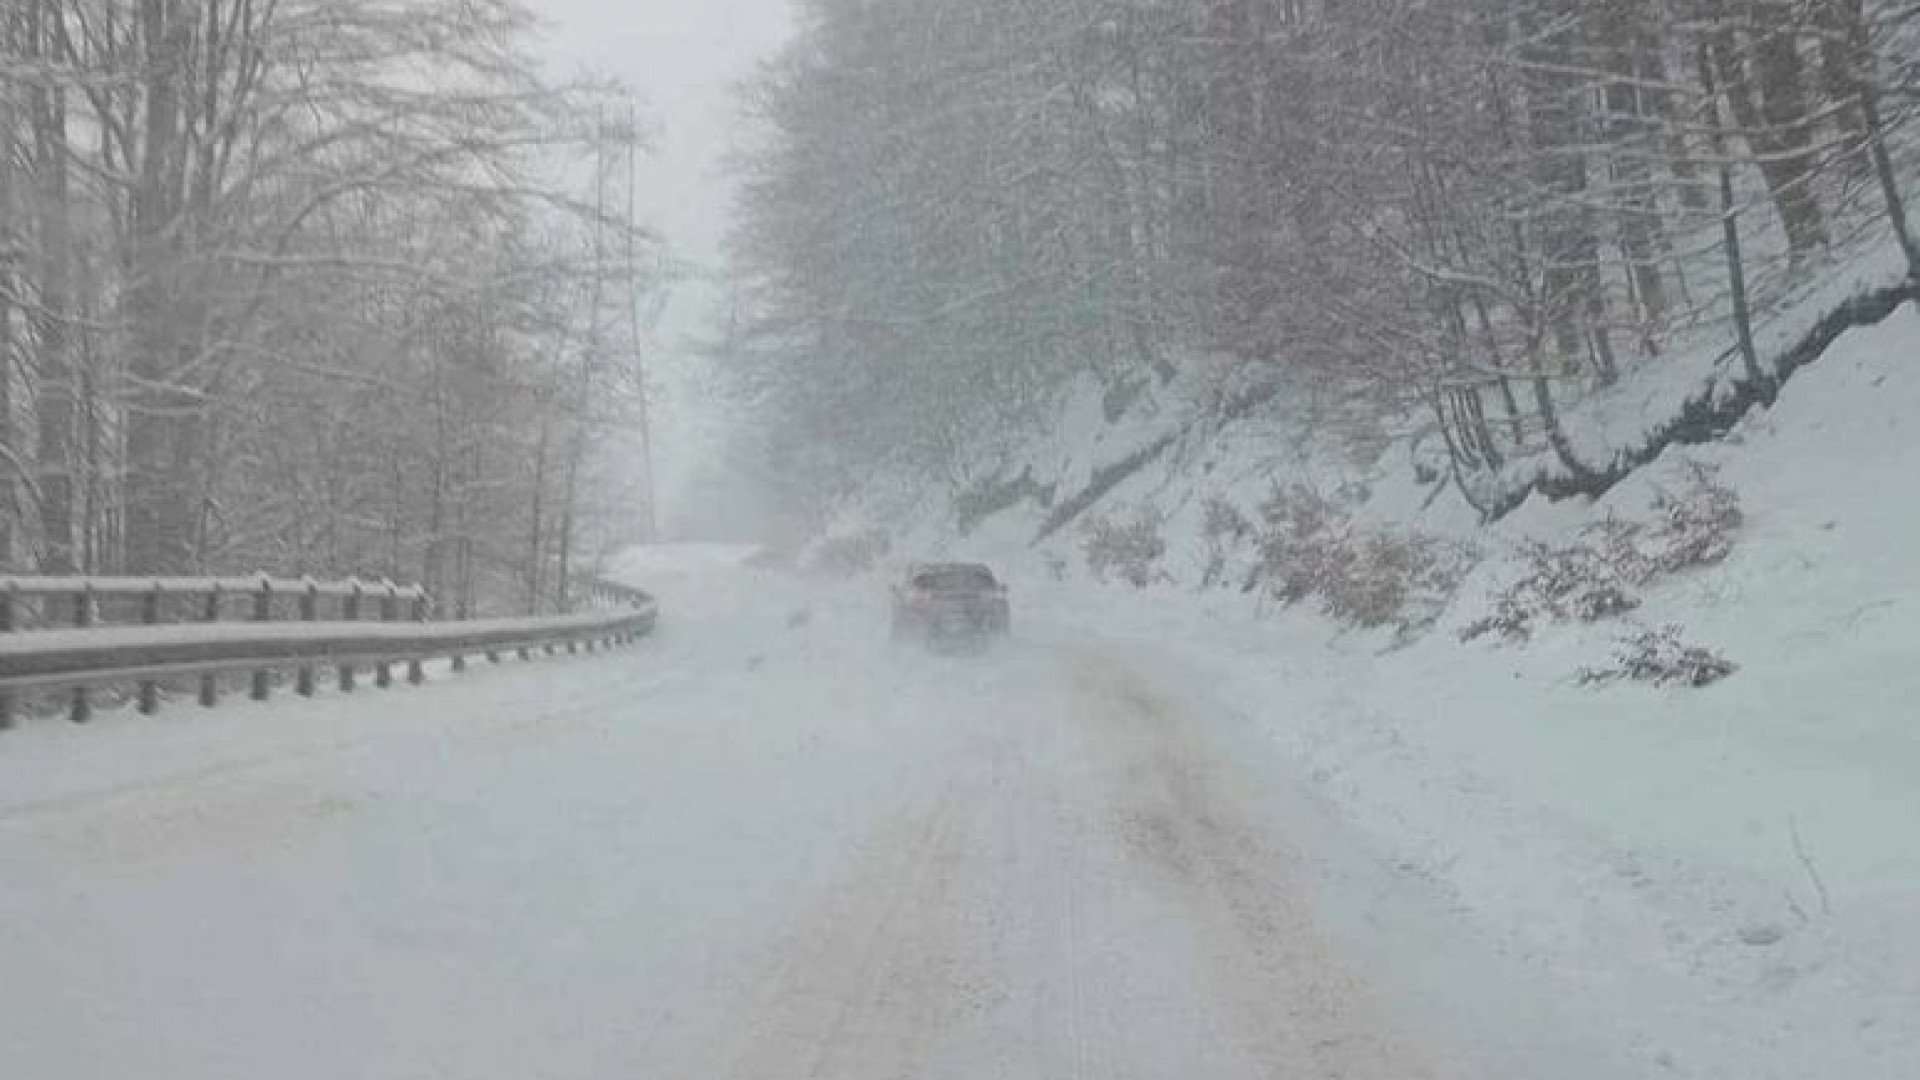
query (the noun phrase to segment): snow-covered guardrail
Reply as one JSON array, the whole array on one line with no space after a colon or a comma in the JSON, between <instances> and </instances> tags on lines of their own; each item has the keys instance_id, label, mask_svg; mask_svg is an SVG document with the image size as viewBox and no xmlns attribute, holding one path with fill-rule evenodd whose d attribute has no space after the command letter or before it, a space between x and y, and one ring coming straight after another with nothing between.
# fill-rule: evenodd
<instances>
[{"instance_id":1,"label":"snow-covered guardrail","mask_svg":"<svg viewBox=\"0 0 1920 1080\"><path fill-rule=\"evenodd\" d=\"M582 593L591 601L602 606L648 606L655 602L651 594L639 588L602 579L587 580Z\"/></svg>"},{"instance_id":2,"label":"snow-covered guardrail","mask_svg":"<svg viewBox=\"0 0 1920 1080\"><path fill-rule=\"evenodd\" d=\"M283 579L257 575L246 577L163 578L55 577L0 577L0 633L64 627L85 628L107 624L153 625L178 622L271 621L278 619L317 620L328 615L341 621L427 619L431 601L425 588L386 581Z\"/></svg>"},{"instance_id":3,"label":"snow-covered guardrail","mask_svg":"<svg viewBox=\"0 0 1920 1080\"><path fill-rule=\"evenodd\" d=\"M608 609L557 617L427 622L428 598L424 590L382 584L196 579L163 580L0 578L0 730L10 726L23 694L68 690L70 718L83 722L91 716L90 689L118 685L137 686L140 712L155 712L166 681L198 676L201 705L217 704L220 675L251 672L251 697L263 701L270 695L274 670L292 670L298 694L313 695L317 666L334 667L341 690L353 691L359 667L371 667L377 686L391 685L391 665L407 663L409 682L421 682L426 659L450 658L458 671L476 654L497 662L508 651L528 659L536 649L550 653L628 643L654 630L657 605L644 590L596 581L591 596ZM60 629L19 630L17 619L29 597L69 607L75 623ZM102 599L133 600L140 609L139 625L95 626L95 610ZM199 621L167 623L161 616L165 600L189 596L198 606ZM224 600L237 595L248 599L250 622L223 622ZM293 596L299 621L274 622L275 599ZM321 599L340 600L333 621L319 621ZM381 622L361 621L369 608Z\"/></svg>"}]
</instances>

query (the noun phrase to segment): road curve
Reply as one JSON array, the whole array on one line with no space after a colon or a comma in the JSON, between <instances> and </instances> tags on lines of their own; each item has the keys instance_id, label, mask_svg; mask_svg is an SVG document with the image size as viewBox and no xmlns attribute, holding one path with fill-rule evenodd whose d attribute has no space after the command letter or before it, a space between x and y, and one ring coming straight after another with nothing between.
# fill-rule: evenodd
<instances>
[{"instance_id":1,"label":"road curve","mask_svg":"<svg viewBox=\"0 0 1920 1080\"><path fill-rule=\"evenodd\" d=\"M1321 929L1286 829L1252 795L1260 771L1210 751L1206 722L1095 645L1019 644L987 658L952 662L891 650L865 597L826 597L765 580L730 578L691 585L655 643L608 657L496 671L395 694L239 708L157 724L114 716L90 731L24 730L0 761L0 1075L55 1077L524 1077L689 1080L1439 1080L1463 1074L1397 1020L1389 1001Z\"/></svg>"}]
</instances>

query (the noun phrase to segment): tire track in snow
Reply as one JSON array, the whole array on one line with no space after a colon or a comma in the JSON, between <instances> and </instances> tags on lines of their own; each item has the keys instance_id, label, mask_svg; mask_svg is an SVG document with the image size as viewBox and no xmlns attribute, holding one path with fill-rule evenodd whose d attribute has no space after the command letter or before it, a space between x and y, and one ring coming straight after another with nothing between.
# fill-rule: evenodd
<instances>
[{"instance_id":1,"label":"tire track in snow","mask_svg":"<svg viewBox=\"0 0 1920 1080\"><path fill-rule=\"evenodd\" d=\"M996 931L991 950L1003 1001L1015 1001L1032 1011L1022 1033L1026 1042L1013 1055L1022 1071L1006 1072L1015 1065L1002 1058L1000 1075L1068 1080L1109 1080L1116 1075L1112 1059L1115 1028L1111 984L1102 982L1101 957L1090 950L1092 929L1102 925L1102 912L1090 910L1088 832L1081 805L1058 763L1076 759L1064 716L1036 710L1029 699L996 721L988 721L992 785L981 797L993 800L998 827L993 833L995 878L980 899L991 914ZM1051 703L1048 695L1036 694L1042 704Z\"/></svg>"},{"instance_id":2,"label":"tire track in snow","mask_svg":"<svg viewBox=\"0 0 1920 1080\"><path fill-rule=\"evenodd\" d=\"M962 984L958 901L965 843L965 809L951 787L930 808L887 830L813 909L790 928L747 995L747 1007L734 1018L735 1038L710 1069L699 1069L689 1080L893 1080L915 1076L930 1061L963 1005L954 995Z\"/></svg>"},{"instance_id":3,"label":"tire track in snow","mask_svg":"<svg viewBox=\"0 0 1920 1080\"><path fill-rule=\"evenodd\" d=\"M1304 887L1289 870L1292 854L1236 791L1229 770L1209 758L1172 704L1160 698L1122 667L1097 659L1082 659L1071 665L1077 718L1106 769L1110 823L1117 840L1188 919L1201 949L1209 996L1249 1075L1262 1078L1340 1077L1344 1080L1435 1080L1456 1076L1426 1047L1395 1031L1358 974L1346 966L1317 926Z\"/></svg>"}]
</instances>

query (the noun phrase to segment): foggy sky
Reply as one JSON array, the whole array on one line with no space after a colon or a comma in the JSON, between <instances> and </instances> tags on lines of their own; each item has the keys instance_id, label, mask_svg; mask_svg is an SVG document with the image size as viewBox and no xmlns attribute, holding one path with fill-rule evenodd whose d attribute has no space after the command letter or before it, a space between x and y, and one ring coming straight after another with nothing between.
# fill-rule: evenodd
<instances>
[{"instance_id":1,"label":"foggy sky","mask_svg":"<svg viewBox=\"0 0 1920 1080\"><path fill-rule=\"evenodd\" d=\"M547 23L544 50L557 75L592 72L618 77L638 92L650 121L652 156L641 161L640 218L663 234L676 258L711 270L719 261L731 196L719 167L739 136L732 86L781 46L792 28L789 0L525 0ZM727 516L711 503L721 492L695 489L702 465L716 451L723 419L711 405L707 374L691 359L686 338L707 328L712 294L693 285L678 288L649 356L655 389L656 479L660 489L662 525L669 529L709 527L714 516Z\"/></svg>"}]
</instances>

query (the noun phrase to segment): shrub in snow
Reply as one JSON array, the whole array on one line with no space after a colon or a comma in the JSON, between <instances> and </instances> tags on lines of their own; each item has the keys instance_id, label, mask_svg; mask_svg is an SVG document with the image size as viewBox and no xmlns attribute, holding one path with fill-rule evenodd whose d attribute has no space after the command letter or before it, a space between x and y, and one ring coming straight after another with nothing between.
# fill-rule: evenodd
<instances>
[{"instance_id":1,"label":"shrub in snow","mask_svg":"<svg viewBox=\"0 0 1920 1080\"><path fill-rule=\"evenodd\" d=\"M1277 490L1262 508L1264 527L1258 535L1259 561L1254 577L1277 599L1290 604L1317 597L1326 613L1340 622L1368 629L1397 624L1405 631L1430 625L1445 607L1478 557L1471 549L1424 536L1361 526L1340 503L1299 485Z\"/></svg>"},{"instance_id":2,"label":"shrub in snow","mask_svg":"<svg viewBox=\"0 0 1920 1080\"><path fill-rule=\"evenodd\" d=\"M1650 531L1655 543L1655 558L1662 572L1672 573L1691 568L1713 566L1725 560L1732 551L1735 533L1745 521L1737 493L1719 480L1717 467L1691 462L1688 485L1678 494L1662 492L1652 504L1659 518Z\"/></svg>"},{"instance_id":3,"label":"shrub in snow","mask_svg":"<svg viewBox=\"0 0 1920 1080\"><path fill-rule=\"evenodd\" d=\"M1284 603L1293 604L1322 591L1326 583L1342 572L1349 558L1344 550L1350 528L1348 515L1320 493L1299 484L1276 489L1260 510L1265 527L1258 542L1260 559L1256 575L1267 583L1272 595Z\"/></svg>"},{"instance_id":4,"label":"shrub in snow","mask_svg":"<svg viewBox=\"0 0 1920 1080\"><path fill-rule=\"evenodd\" d=\"M1642 585L1660 576L1717 565L1731 555L1737 531L1745 520L1736 492L1719 481L1715 467L1690 462L1688 483L1680 492L1661 491L1650 504L1654 519L1646 523L1608 519L1588 531L1599 538L1600 550L1623 578Z\"/></svg>"},{"instance_id":5,"label":"shrub in snow","mask_svg":"<svg viewBox=\"0 0 1920 1080\"><path fill-rule=\"evenodd\" d=\"M1158 571L1158 563L1167 551L1162 535L1163 519L1157 510L1148 508L1140 511L1130 520L1098 519L1087 524L1083 549L1090 572L1102 583L1115 578L1142 589L1165 576Z\"/></svg>"},{"instance_id":6,"label":"shrub in snow","mask_svg":"<svg viewBox=\"0 0 1920 1080\"><path fill-rule=\"evenodd\" d=\"M1526 640L1540 621L1594 621L1632 611L1639 606L1636 590L1664 576L1718 564L1732 552L1736 532L1744 520L1736 492L1719 481L1712 467L1694 463L1686 487L1677 493L1663 492L1652 503L1654 518L1649 523L1610 518L1586 529L1581 540L1561 547L1531 541L1519 548L1526 570L1515 582L1493 596L1489 613L1462 629L1461 637L1468 641L1491 635L1507 641Z\"/></svg>"},{"instance_id":7,"label":"shrub in snow","mask_svg":"<svg viewBox=\"0 0 1920 1080\"><path fill-rule=\"evenodd\" d=\"M1417 543L1402 537L1379 534L1358 536L1338 551L1342 557L1334 566L1336 570L1319 583L1324 610L1336 620L1364 628L1374 628L1397 622L1424 567L1424 556Z\"/></svg>"},{"instance_id":8,"label":"shrub in snow","mask_svg":"<svg viewBox=\"0 0 1920 1080\"><path fill-rule=\"evenodd\" d=\"M1203 586L1211 588L1226 584L1229 559L1232 552L1252 538L1255 531L1253 523L1232 503L1218 497L1210 497L1203 506L1202 539L1206 546L1207 563L1203 578Z\"/></svg>"},{"instance_id":9,"label":"shrub in snow","mask_svg":"<svg viewBox=\"0 0 1920 1080\"><path fill-rule=\"evenodd\" d=\"M1450 605L1467 577L1478 564L1482 556L1478 550L1468 545L1417 534L1395 534L1379 533L1370 539L1365 549L1368 556L1392 563L1403 586L1396 615L1391 619L1407 631L1424 630L1432 626Z\"/></svg>"},{"instance_id":10,"label":"shrub in snow","mask_svg":"<svg viewBox=\"0 0 1920 1080\"><path fill-rule=\"evenodd\" d=\"M1737 665L1705 647L1687 645L1680 639L1681 627L1669 625L1658 629L1650 629L1620 640L1613 667L1585 670L1579 674L1582 684L1600 684L1626 679L1662 686L1679 685L1696 688L1709 686L1738 671Z\"/></svg>"},{"instance_id":11,"label":"shrub in snow","mask_svg":"<svg viewBox=\"0 0 1920 1080\"><path fill-rule=\"evenodd\" d=\"M1461 631L1462 640L1471 641L1491 635L1510 642L1528 640L1539 620L1590 622L1635 610L1640 602L1631 592L1636 579L1624 574L1609 548L1581 544L1559 547L1531 541L1520 548L1527 570L1518 580L1493 596L1490 612Z\"/></svg>"}]
</instances>

